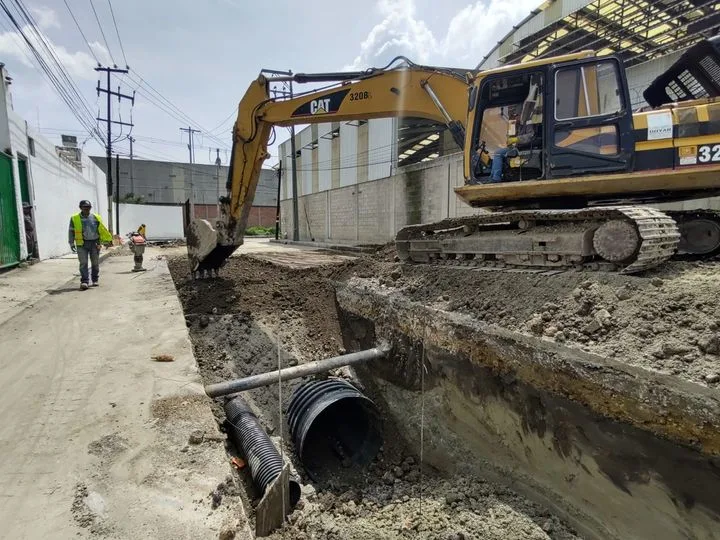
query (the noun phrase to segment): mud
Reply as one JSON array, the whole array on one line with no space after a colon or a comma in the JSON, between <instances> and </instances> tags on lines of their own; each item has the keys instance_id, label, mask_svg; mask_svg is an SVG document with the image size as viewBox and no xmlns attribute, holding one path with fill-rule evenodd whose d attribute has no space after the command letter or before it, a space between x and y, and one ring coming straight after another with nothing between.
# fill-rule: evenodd
<instances>
[{"instance_id":1,"label":"mud","mask_svg":"<svg viewBox=\"0 0 720 540\"><path fill-rule=\"evenodd\" d=\"M348 538L421 538L434 539L487 538L547 538L568 539L580 538L568 525L547 510L497 483L487 481L479 475L447 475L427 465L420 466L420 448L395 435L400 432L386 411L385 444L380 454L366 471L339 468L311 483L293 454L286 427L278 415L278 387L274 386L248 392L249 401L258 414L260 422L278 445L284 440L283 450L305 484L301 501L283 529L270 538ZM185 259L170 260L170 267L184 307L199 368L206 383L268 371L283 366L345 353L335 297L335 282L359 272L363 275L393 274L392 253L381 253L378 257L344 262L323 268L289 268L249 257L231 258L219 279L191 282ZM258 501L245 471L240 474L246 491L243 496L249 514ZM299 381L291 381L283 385L283 411L287 406L290 394ZM366 387L367 394L383 406L383 401L372 387ZM214 409L219 422L223 421L221 406ZM348 375L347 370L338 370L335 375Z\"/></svg>"}]
</instances>

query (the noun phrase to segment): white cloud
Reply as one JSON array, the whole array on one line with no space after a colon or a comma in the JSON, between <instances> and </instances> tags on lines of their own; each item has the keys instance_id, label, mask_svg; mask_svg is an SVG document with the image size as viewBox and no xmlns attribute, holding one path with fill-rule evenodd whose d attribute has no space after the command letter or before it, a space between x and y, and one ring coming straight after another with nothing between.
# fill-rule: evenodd
<instances>
[{"instance_id":1,"label":"white cloud","mask_svg":"<svg viewBox=\"0 0 720 540\"><path fill-rule=\"evenodd\" d=\"M73 79L81 79L92 80L96 78L96 74L94 70L96 63L94 59L90 54L83 51L71 52L63 46L55 43L43 34L44 39L51 47L63 67ZM2 32L0 36L0 56L15 58L27 67L36 67L36 59L27 46L23 37L19 32ZM110 64L110 57L106 48L94 41L90 46L97 57L103 63ZM44 47L33 32L26 27L23 32L43 57L48 61Z\"/></svg>"},{"instance_id":2,"label":"white cloud","mask_svg":"<svg viewBox=\"0 0 720 540\"><path fill-rule=\"evenodd\" d=\"M493 46L533 9L539 6L542 0L480 0L468 5L453 16L444 35L437 38L425 22L417 16L414 0L378 0L377 8L383 20L373 27L360 47L360 53L346 69L354 70L383 66L397 55L404 55L414 62L473 68Z\"/></svg>"},{"instance_id":3,"label":"white cloud","mask_svg":"<svg viewBox=\"0 0 720 540\"><path fill-rule=\"evenodd\" d=\"M34 64L28 59L29 51L27 54L23 54L23 49L20 48L23 39L17 32L4 32L0 34L0 57L11 57L15 58L27 67L33 68Z\"/></svg>"},{"instance_id":4,"label":"white cloud","mask_svg":"<svg viewBox=\"0 0 720 540\"><path fill-rule=\"evenodd\" d=\"M42 6L43 7L35 7L31 8L31 11L34 15L38 25L43 30L47 30L54 27L59 29L61 26L58 20L56 12L50 8Z\"/></svg>"},{"instance_id":5,"label":"white cloud","mask_svg":"<svg viewBox=\"0 0 720 540\"><path fill-rule=\"evenodd\" d=\"M350 70L364 69L370 67L381 67L398 55L403 55L418 63L428 62L439 44L425 22L416 18L414 0L379 0L377 8L384 19L372 29L361 46L360 54L356 57L351 65L345 67Z\"/></svg>"},{"instance_id":6,"label":"white cloud","mask_svg":"<svg viewBox=\"0 0 720 540\"><path fill-rule=\"evenodd\" d=\"M513 26L529 15L531 11L541 4L542 0L491 0L487 2L476 1L474 5L468 5L454 16L449 24L448 30L443 40L442 52L447 60L457 60L450 65L459 65L463 67L474 67L507 33L511 31Z\"/></svg>"},{"instance_id":7,"label":"white cloud","mask_svg":"<svg viewBox=\"0 0 720 540\"><path fill-rule=\"evenodd\" d=\"M94 42L90 42L89 46L95 54L101 64L108 66L113 64L111 57L108 50L102 45L96 41Z\"/></svg>"}]
</instances>

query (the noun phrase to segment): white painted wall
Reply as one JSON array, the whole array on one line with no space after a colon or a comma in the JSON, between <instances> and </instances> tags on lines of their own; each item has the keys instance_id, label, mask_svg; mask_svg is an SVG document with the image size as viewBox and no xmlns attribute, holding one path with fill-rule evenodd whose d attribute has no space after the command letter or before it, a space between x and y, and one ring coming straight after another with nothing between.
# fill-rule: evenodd
<instances>
[{"instance_id":1,"label":"white painted wall","mask_svg":"<svg viewBox=\"0 0 720 540\"><path fill-rule=\"evenodd\" d=\"M120 230L123 237L130 232L136 231L139 226L144 223L147 227L147 240L153 240L184 239L183 224L183 206L173 206L125 204L120 204Z\"/></svg>"},{"instance_id":2,"label":"white painted wall","mask_svg":"<svg viewBox=\"0 0 720 540\"><path fill-rule=\"evenodd\" d=\"M298 181L301 187L300 192L304 195L312 193L312 183L313 169L315 166L313 162L313 152L309 146L312 141L312 126L309 126L300 132L299 143L296 148L301 150L301 157L302 161L298 169L299 176Z\"/></svg>"},{"instance_id":3,"label":"white painted wall","mask_svg":"<svg viewBox=\"0 0 720 540\"><path fill-rule=\"evenodd\" d=\"M10 138L10 145L13 156L13 172L16 182L16 193L18 202L21 237L21 258L27 257L19 181L18 156L22 155L27 161L29 190L33 205L39 256L43 259L60 256L69 252L68 241L68 226L71 215L78 211L79 200L87 199L92 202L94 212L99 213L107 225L107 195L105 174L85 155L82 159L82 168L79 170L57 155L55 145L29 126L18 114L8 109L6 113ZM28 136L35 141L35 156L31 155L28 145Z\"/></svg>"},{"instance_id":4,"label":"white painted wall","mask_svg":"<svg viewBox=\"0 0 720 540\"><path fill-rule=\"evenodd\" d=\"M395 136L394 122L393 118L385 118L381 119L372 119L369 121L368 146L368 153L366 158L369 165L368 170L368 180L375 180L387 177L391 175L392 158L393 150L393 140Z\"/></svg>"},{"instance_id":5,"label":"white painted wall","mask_svg":"<svg viewBox=\"0 0 720 540\"><path fill-rule=\"evenodd\" d=\"M331 188L332 178L332 140L331 136L332 128L332 123L323 123L318 125L318 163L315 165L318 170L318 187L319 191L324 191Z\"/></svg>"},{"instance_id":6,"label":"white painted wall","mask_svg":"<svg viewBox=\"0 0 720 540\"><path fill-rule=\"evenodd\" d=\"M340 169L340 186L346 186L357 183L357 169L358 137L358 129L356 125L350 125L343 122L340 126L340 161L339 165Z\"/></svg>"}]
</instances>

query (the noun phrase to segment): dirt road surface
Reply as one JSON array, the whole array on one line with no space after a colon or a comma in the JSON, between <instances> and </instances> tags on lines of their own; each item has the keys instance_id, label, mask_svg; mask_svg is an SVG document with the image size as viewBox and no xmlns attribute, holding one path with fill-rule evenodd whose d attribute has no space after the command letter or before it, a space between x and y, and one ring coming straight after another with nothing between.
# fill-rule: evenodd
<instances>
[{"instance_id":1,"label":"dirt road surface","mask_svg":"<svg viewBox=\"0 0 720 540\"><path fill-rule=\"evenodd\" d=\"M35 290L27 290L27 298L35 298L30 306L0 324L0 408L4 416L0 428L0 537L18 539L51 538L225 538L248 538L243 511L219 431L203 394L180 306L164 260L157 260L164 250L149 249L145 257L146 273L133 274L131 255L110 256L101 266L101 287L82 292L77 289L75 261L67 261L65 273L52 285L39 271ZM21 274L24 288L33 289L33 267ZM152 361L157 355L169 355L171 362ZM13 287L13 273L3 280Z\"/></svg>"}]
</instances>

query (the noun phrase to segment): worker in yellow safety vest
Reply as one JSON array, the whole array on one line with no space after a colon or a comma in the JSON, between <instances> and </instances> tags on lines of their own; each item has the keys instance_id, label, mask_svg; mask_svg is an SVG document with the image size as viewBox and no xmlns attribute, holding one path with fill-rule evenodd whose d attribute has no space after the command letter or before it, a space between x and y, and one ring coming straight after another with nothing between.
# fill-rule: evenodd
<instances>
[{"instance_id":1,"label":"worker in yellow safety vest","mask_svg":"<svg viewBox=\"0 0 720 540\"><path fill-rule=\"evenodd\" d=\"M69 227L69 243L71 251L78 254L81 279L81 290L87 290L91 283L94 287L99 286L99 252L102 244L112 243L112 236L103 223L100 214L91 213L92 204L87 200L82 200L79 204L80 212L71 216ZM92 281L89 280L88 259L91 264L91 273Z\"/></svg>"}]
</instances>

